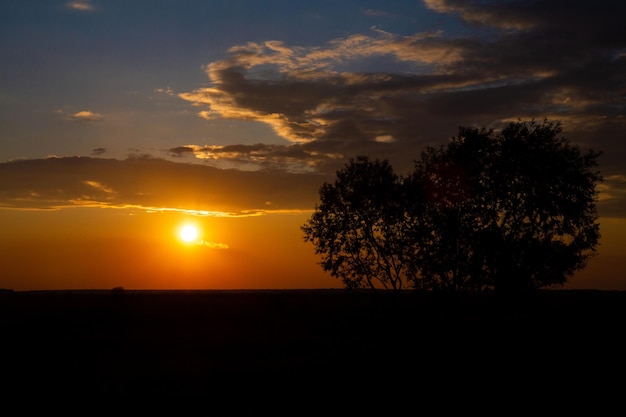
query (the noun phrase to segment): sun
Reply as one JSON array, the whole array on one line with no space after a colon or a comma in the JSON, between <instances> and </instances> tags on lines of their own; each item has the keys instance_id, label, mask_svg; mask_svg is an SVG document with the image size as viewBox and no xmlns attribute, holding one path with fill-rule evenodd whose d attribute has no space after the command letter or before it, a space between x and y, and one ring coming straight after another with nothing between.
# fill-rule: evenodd
<instances>
[{"instance_id":1,"label":"sun","mask_svg":"<svg viewBox=\"0 0 626 417\"><path fill-rule=\"evenodd\" d=\"M189 243L194 242L197 238L199 234L198 230L195 226L191 225L184 225L179 231L179 235L182 240Z\"/></svg>"}]
</instances>

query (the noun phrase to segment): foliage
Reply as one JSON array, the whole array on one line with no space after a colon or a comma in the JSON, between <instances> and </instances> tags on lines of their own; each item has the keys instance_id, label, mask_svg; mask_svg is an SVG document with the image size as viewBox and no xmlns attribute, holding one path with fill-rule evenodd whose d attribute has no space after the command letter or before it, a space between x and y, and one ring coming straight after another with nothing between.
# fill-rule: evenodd
<instances>
[{"instance_id":1,"label":"foliage","mask_svg":"<svg viewBox=\"0 0 626 417\"><path fill-rule=\"evenodd\" d=\"M322 256L321 264L324 270L341 279L347 288L368 287L374 289L382 287L391 290L400 290L406 280L407 268L404 253L404 243L406 239L403 226L403 208L398 196L400 181L387 161L371 161L366 157L362 156L350 161L343 170L337 171L337 179L334 184L324 183L320 190L321 203L306 224L302 226L306 240L315 244L316 252Z\"/></svg>"},{"instance_id":2,"label":"foliage","mask_svg":"<svg viewBox=\"0 0 626 417\"><path fill-rule=\"evenodd\" d=\"M426 150L416 165L412 180L413 184L426 188L429 201L426 205L434 242L419 240L413 243L423 248L416 269L436 287L472 290L490 288L502 293L517 294L556 284L562 284L576 271L583 268L594 253L599 237L596 207L597 195L596 182L603 180L596 171L598 152L591 150L583 152L560 135L561 127L559 123L530 121L511 123L498 134L486 129L461 128L459 134L445 147Z\"/></svg>"},{"instance_id":3,"label":"foliage","mask_svg":"<svg viewBox=\"0 0 626 417\"><path fill-rule=\"evenodd\" d=\"M492 290L502 294L523 294L544 287L562 284L576 271L582 269L593 255L600 236L596 206L598 192L595 184L603 179L596 170L599 151L582 151L560 135L562 131L560 124L545 120L541 123L533 121L511 123L499 133L483 128L461 127L457 136L444 146L427 148L416 162L414 171L406 177L398 177L386 161L371 162L365 157L360 157L338 172L335 184L323 184L320 193L322 202L303 229L306 240L313 242L322 258L321 266L334 276L342 278L347 287L374 286L375 281L397 291L406 283L416 288L454 292Z\"/></svg>"}]
</instances>

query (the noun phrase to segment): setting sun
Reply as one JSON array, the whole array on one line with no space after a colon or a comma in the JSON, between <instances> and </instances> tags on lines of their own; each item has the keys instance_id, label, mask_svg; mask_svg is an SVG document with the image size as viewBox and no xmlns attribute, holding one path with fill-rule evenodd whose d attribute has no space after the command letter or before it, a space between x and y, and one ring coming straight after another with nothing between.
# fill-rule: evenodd
<instances>
[{"instance_id":1,"label":"setting sun","mask_svg":"<svg viewBox=\"0 0 626 417\"><path fill-rule=\"evenodd\" d=\"M184 225L180 230L179 234L181 239L186 242L191 242L195 241L198 236L199 235L198 230L195 226L191 225Z\"/></svg>"}]
</instances>

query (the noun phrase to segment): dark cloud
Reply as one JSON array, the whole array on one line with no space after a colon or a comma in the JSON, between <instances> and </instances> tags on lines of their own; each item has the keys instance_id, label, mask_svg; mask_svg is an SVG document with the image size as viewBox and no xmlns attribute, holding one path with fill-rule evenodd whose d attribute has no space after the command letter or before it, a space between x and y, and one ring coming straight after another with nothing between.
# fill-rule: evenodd
<instances>
[{"instance_id":1,"label":"dark cloud","mask_svg":"<svg viewBox=\"0 0 626 417\"><path fill-rule=\"evenodd\" d=\"M326 165L338 166L333 155L325 155L306 145L295 144L289 145L278 145L258 143L251 145L240 144L230 145L216 145L206 146L190 145L172 148L167 151L171 156L178 157L191 156L204 161L211 165L219 165L223 167L226 163L244 170L247 166L248 170L282 170L288 173L296 173L328 171L320 168Z\"/></svg>"},{"instance_id":2,"label":"dark cloud","mask_svg":"<svg viewBox=\"0 0 626 417\"><path fill-rule=\"evenodd\" d=\"M444 143L458 132L458 126L483 126L497 129L509 122L529 119L561 121L564 135L582 147L603 151L600 170L610 180L604 189L617 197L626 186L614 179L626 176L623 162L626 156L622 133L626 130L626 24L626 1L578 2L552 0L536 2L506 1L426 0L425 5L438 13L455 14L473 27L462 37L452 37L442 32L417 33L411 36L399 36L373 27L371 34L349 36L312 48L285 45L278 41L234 46L227 59L210 63L207 68L211 86L179 95L202 109L201 117L253 120L267 124L299 150L289 161L330 174L350 158L359 155L389 159L398 172L409 170L424 148ZM230 158L233 163L244 164L264 156L266 163L278 161L281 148L205 148L215 159ZM611 197L611 213L616 213L624 200ZM373 60L379 64L378 71L364 71Z\"/></svg>"},{"instance_id":3,"label":"dark cloud","mask_svg":"<svg viewBox=\"0 0 626 417\"><path fill-rule=\"evenodd\" d=\"M92 155L97 156L101 155L107 152L107 149L105 148L94 148L92 151Z\"/></svg>"},{"instance_id":4,"label":"dark cloud","mask_svg":"<svg viewBox=\"0 0 626 417\"><path fill-rule=\"evenodd\" d=\"M308 211L313 209L317 201L319 186L331 178L313 174L287 174L275 171L247 172L239 170L224 170L197 164L181 164L158 159L136 158L121 160L79 157L12 161L0 164L0 207L23 209L51 209L72 206L92 206L116 208L125 207L135 207L148 210L194 210L200 214L229 216L262 214L270 209L280 211Z\"/></svg>"},{"instance_id":5,"label":"dark cloud","mask_svg":"<svg viewBox=\"0 0 626 417\"><path fill-rule=\"evenodd\" d=\"M206 68L211 84L179 96L202 108L200 115L205 118L226 118L258 121L270 125L278 135L300 148L301 152L290 157L291 165L300 157L302 164L330 173L349 158L360 154L389 159L398 171L407 171L424 147L443 143L456 134L459 126L481 126L497 128L511 121L547 118L562 123L565 135L577 143L605 152L601 169L607 175L625 175L623 164L626 153L621 139L626 128L626 25L622 24L626 11L626 3L621 1L573 2L564 0L492 2L488 1L426 0L425 5L438 13L458 15L473 28L463 36L452 37L442 32L418 33L411 36L400 36L374 28L370 34L351 35L314 48L293 46L275 41L234 46L227 59L210 63ZM238 164L253 161L259 154L251 148L229 151L222 148L209 150L215 159L236 155ZM266 148L261 152L269 163L281 160L280 148ZM377 71L365 71L372 62L376 62Z\"/></svg>"},{"instance_id":6,"label":"dark cloud","mask_svg":"<svg viewBox=\"0 0 626 417\"><path fill-rule=\"evenodd\" d=\"M194 153L194 148L191 146L178 146L180 147L175 147L168 150L168 152L171 156L178 157L182 157Z\"/></svg>"}]
</instances>

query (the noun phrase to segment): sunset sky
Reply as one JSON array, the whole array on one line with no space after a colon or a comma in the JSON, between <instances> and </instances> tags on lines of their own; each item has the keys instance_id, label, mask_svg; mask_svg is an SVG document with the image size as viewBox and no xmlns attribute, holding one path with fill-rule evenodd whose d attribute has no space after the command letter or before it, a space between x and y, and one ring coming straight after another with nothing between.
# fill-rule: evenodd
<instances>
[{"instance_id":1,"label":"sunset sky","mask_svg":"<svg viewBox=\"0 0 626 417\"><path fill-rule=\"evenodd\" d=\"M231 0L227 1L149 0L3 0L0 9L0 287L18 290L45 289L266 289L341 288L341 283L322 271L312 245L304 242L300 228L319 201L319 187L350 159L359 155L389 160L397 173L407 173L424 148L443 144L463 126L498 128L511 121L548 118L562 123L565 136L578 146L602 151L599 211L602 237L597 256L563 288L626 290L626 11L625 1L373 0L369 1ZM201 234L191 243L180 238L179 229L193 223Z\"/></svg>"}]
</instances>

